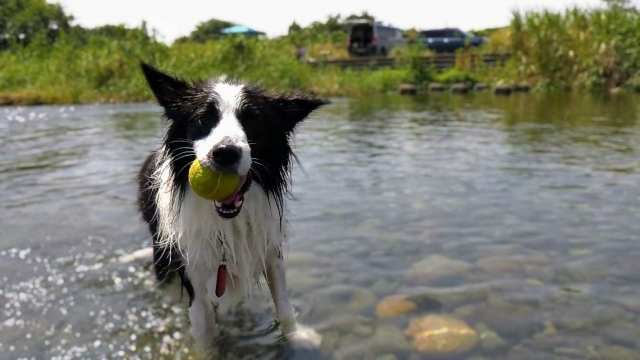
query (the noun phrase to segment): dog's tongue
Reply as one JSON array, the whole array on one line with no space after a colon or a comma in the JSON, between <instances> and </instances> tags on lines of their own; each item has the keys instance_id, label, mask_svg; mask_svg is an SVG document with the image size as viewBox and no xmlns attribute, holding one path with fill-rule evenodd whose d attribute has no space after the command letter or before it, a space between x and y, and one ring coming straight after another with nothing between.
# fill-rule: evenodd
<instances>
[{"instance_id":1,"label":"dog's tongue","mask_svg":"<svg viewBox=\"0 0 640 360\"><path fill-rule=\"evenodd\" d=\"M247 177L243 176L241 179L239 184L233 193L233 194L222 200L220 202L226 205L232 204L241 196L240 191L246 181Z\"/></svg>"}]
</instances>

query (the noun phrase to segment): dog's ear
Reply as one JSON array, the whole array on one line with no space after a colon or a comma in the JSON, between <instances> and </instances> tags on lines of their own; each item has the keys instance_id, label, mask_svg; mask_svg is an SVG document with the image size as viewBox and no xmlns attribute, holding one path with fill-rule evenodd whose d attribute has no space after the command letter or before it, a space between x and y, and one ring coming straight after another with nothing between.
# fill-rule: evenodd
<instances>
[{"instance_id":1,"label":"dog's ear","mask_svg":"<svg viewBox=\"0 0 640 360\"><path fill-rule=\"evenodd\" d=\"M142 71L149 86L160 105L166 108L171 108L177 105L186 94L190 87L190 85L185 81L165 73L154 67L141 61Z\"/></svg>"},{"instance_id":2,"label":"dog's ear","mask_svg":"<svg viewBox=\"0 0 640 360\"><path fill-rule=\"evenodd\" d=\"M329 104L329 101L312 96L303 94L282 94L270 97L270 103L280 116L281 118L284 129L288 132L293 132L298 124L309 116L315 110L325 105Z\"/></svg>"}]
</instances>

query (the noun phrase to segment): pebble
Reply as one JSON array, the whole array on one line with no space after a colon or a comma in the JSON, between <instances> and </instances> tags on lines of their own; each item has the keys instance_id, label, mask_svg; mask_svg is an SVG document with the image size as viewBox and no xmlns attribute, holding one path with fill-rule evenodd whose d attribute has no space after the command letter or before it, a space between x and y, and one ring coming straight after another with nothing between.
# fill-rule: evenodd
<instances>
[{"instance_id":1,"label":"pebble","mask_svg":"<svg viewBox=\"0 0 640 360\"><path fill-rule=\"evenodd\" d=\"M417 308L417 304L411 301L407 300L405 296L396 295L387 297L382 300L377 304L375 312L377 317L382 318L399 316L411 312Z\"/></svg>"},{"instance_id":2,"label":"pebble","mask_svg":"<svg viewBox=\"0 0 640 360\"><path fill-rule=\"evenodd\" d=\"M328 331L330 332L323 333L320 348L321 353L325 356L331 354L334 350L338 342L340 336L337 331Z\"/></svg>"},{"instance_id":3,"label":"pebble","mask_svg":"<svg viewBox=\"0 0 640 360\"><path fill-rule=\"evenodd\" d=\"M521 266L519 262L514 259L502 256L493 256L489 257L486 257L478 260L475 265L486 273L494 275L503 274L513 274L518 272L521 270Z\"/></svg>"},{"instance_id":4,"label":"pebble","mask_svg":"<svg viewBox=\"0 0 640 360\"><path fill-rule=\"evenodd\" d=\"M478 323L475 325L475 329L479 335L481 346L484 350L490 351L505 347L509 344L495 332L490 329L486 324L482 323Z\"/></svg>"},{"instance_id":5,"label":"pebble","mask_svg":"<svg viewBox=\"0 0 640 360\"><path fill-rule=\"evenodd\" d=\"M398 93L402 95L413 95L417 94L417 89L416 85L412 84L410 84L404 83L406 84L401 84L398 89Z\"/></svg>"},{"instance_id":6,"label":"pebble","mask_svg":"<svg viewBox=\"0 0 640 360\"><path fill-rule=\"evenodd\" d=\"M446 315L428 315L421 318L412 320L405 331L405 335L413 337L412 346L419 352L436 355L455 354L459 354L464 353L474 348L478 342L479 338L476 331L463 321Z\"/></svg>"},{"instance_id":7,"label":"pebble","mask_svg":"<svg viewBox=\"0 0 640 360\"><path fill-rule=\"evenodd\" d=\"M629 348L617 345L603 345L595 350L600 354L602 359L611 360L621 360L640 359L640 352Z\"/></svg>"},{"instance_id":8,"label":"pebble","mask_svg":"<svg viewBox=\"0 0 640 360\"><path fill-rule=\"evenodd\" d=\"M413 264L407 272L407 277L412 280L424 282L436 282L445 279L464 275L468 273L472 267L470 264L463 261L452 259L442 255L437 254L435 255L431 255L424 259Z\"/></svg>"},{"instance_id":9,"label":"pebble","mask_svg":"<svg viewBox=\"0 0 640 360\"><path fill-rule=\"evenodd\" d=\"M371 290L357 286L347 285L334 285L321 289L315 292L318 298L317 301L323 303L331 304L331 307L337 307L340 303L349 313L361 313L375 305L377 298L375 294Z\"/></svg>"},{"instance_id":10,"label":"pebble","mask_svg":"<svg viewBox=\"0 0 640 360\"><path fill-rule=\"evenodd\" d=\"M391 351L402 351L411 349L411 347L404 335L401 329L396 326L388 324L384 324L377 327L370 341L369 345L377 349Z\"/></svg>"}]
</instances>

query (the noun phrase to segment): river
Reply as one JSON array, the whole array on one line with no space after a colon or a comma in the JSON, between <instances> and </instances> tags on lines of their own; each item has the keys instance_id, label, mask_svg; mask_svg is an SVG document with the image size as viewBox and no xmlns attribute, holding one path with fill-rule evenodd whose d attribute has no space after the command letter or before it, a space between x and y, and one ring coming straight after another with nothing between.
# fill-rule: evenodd
<instances>
[{"instance_id":1,"label":"river","mask_svg":"<svg viewBox=\"0 0 640 360\"><path fill-rule=\"evenodd\" d=\"M295 233L287 252L289 286L301 322L317 329L323 336L322 348L310 353L271 342L272 309L268 295L224 324L231 334L217 347L230 358L351 359L431 359L434 353L447 359L640 359L640 220L639 100L635 95L598 96L569 94L497 96L482 93L465 96L439 94L414 97L378 96L358 100L336 99L300 127L295 146L303 168L295 168L290 220ZM152 104L0 107L0 351L2 359L186 359L195 356L188 334L185 302L172 301L154 287L148 261L120 262L119 257L150 245L149 235L135 208L135 174L146 153L158 145L163 132L158 107ZM427 316L426 325L415 338L408 325Z\"/></svg>"}]
</instances>

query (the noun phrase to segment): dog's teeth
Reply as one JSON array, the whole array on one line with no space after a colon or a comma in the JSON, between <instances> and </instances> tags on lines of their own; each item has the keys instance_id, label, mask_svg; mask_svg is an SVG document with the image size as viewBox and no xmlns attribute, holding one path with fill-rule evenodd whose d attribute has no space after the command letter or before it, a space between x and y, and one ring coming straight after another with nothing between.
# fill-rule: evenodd
<instances>
[{"instance_id":1,"label":"dog's teeth","mask_svg":"<svg viewBox=\"0 0 640 360\"><path fill-rule=\"evenodd\" d=\"M222 202L218 201L216 201L214 202L217 207L221 207L222 206Z\"/></svg>"}]
</instances>

